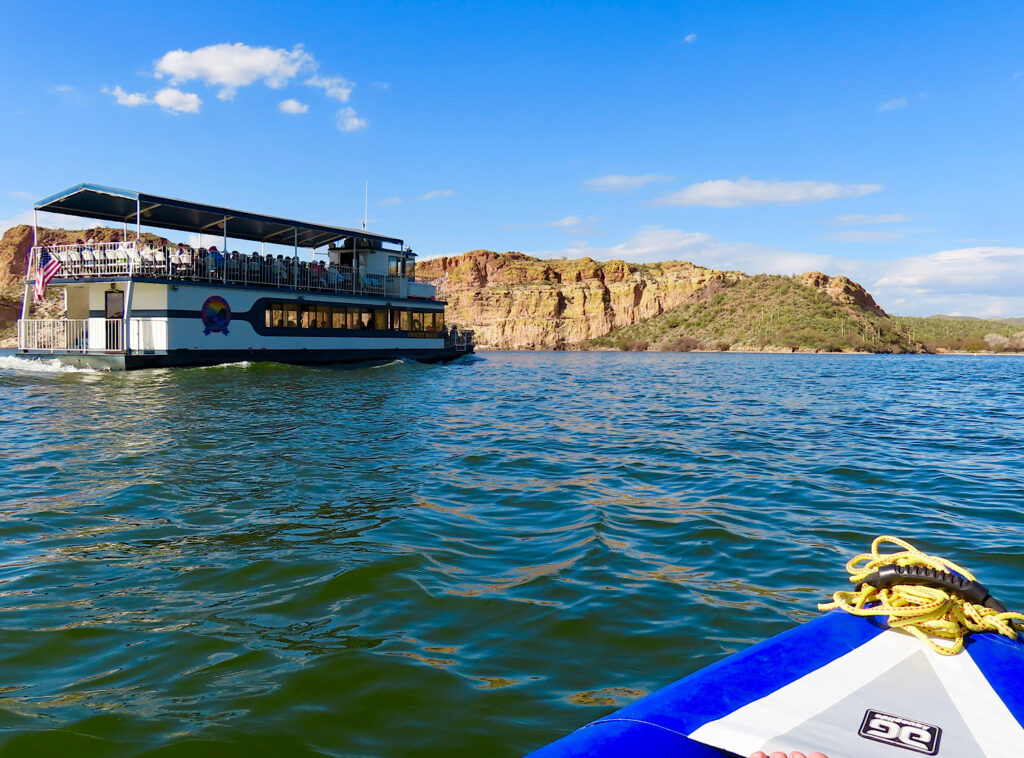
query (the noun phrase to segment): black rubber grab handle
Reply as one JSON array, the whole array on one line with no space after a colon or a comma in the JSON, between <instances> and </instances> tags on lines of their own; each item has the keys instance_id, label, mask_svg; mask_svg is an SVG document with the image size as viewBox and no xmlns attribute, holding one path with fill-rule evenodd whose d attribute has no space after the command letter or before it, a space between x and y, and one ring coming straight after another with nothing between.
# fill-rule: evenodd
<instances>
[{"instance_id":1,"label":"black rubber grab handle","mask_svg":"<svg viewBox=\"0 0 1024 758\"><path fill-rule=\"evenodd\" d=\"M956 593L971 603L987 607L1002 613L1007 610L1000 602L993 598L986 587L978 582L961 577L949 572L921 566L909 566L887 565L866 577L858 587L869 584L879 589L890 588L897 584L920 584L933 586Z\"/></svg>"}]
</instances>

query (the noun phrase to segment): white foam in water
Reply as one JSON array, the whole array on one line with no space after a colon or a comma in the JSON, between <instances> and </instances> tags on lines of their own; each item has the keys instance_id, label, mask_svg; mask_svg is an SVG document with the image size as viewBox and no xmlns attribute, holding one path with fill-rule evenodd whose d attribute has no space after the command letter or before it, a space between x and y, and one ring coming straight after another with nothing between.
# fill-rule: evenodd
<instances>
[{"instance_id":1,"label":"white foam in water","mask_svg":"<svg viewBox=\"0 0 1024 758\"><path fill-rule=\"evenodd\" d=\"M213 369L236 368L248 368L252 366L252 362L248 361L240 361L238 362L234 362L211 365L212 366L205 366L195 367L201 370Z\"/></svg>"},{"instance_id":2,"label":"white foam in water","mask_svg":"<svg viewBox=\"0 0 1024 758\"><path fill-rule=\"evenodd\" d=\"M8 370L41 373L59 374L64 373L98 373L97 369L87 368L81 368L63 364L58 359L33 359L14 356L0 356L0 370Z\"/></svg>"}]
</instances>

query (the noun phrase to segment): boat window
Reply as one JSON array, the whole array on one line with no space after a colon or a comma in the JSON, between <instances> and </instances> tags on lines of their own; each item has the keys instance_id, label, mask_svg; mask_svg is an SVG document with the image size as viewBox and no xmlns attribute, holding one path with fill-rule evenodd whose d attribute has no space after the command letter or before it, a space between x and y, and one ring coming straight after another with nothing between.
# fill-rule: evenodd
<instances>
[{"instance_id":1,"label":"boat window","mask_svg":"<svg viewBox=\"0 0 1024 758\"><path fill-rule=\"evenodd\" d=\"M266 306L266 325L269 327L281 327L285 326L285 307L279 302L274 302Z\"/></svg>"},{"instance_id":2,"label":"boat window","mask_svg":"<svg viewBox=\"0 0 1024 758\"><path fill-rule=\"evenodd\" d=\"M389 256L388 263L388 273L391 275L399 275L401 272L401 258L394 256Z\"/></svg>"},{"instance_id":3,"label":"boat window","mask_svg":"<svg viewBox=\"0 0 1024 758\"><path fill-rule=\"evenodd\" d=\"M310 328L315 326L316 311L315 306L301 306L301 326L304 328Z\"/></svg>"},{"instance_id":4,"label":"boat window","mask_svg":"<svg viewBox=\"0 0 1024 758\"><path fill-rule=\"evenodd\" d=\"M400 326L401 330L407 331L411 331L411 316L410 311L406 310L402 310L400 313Z\"/></svg>"},{"instance_id":5,"label":"boat window","mask_svg":"<svg viewBox=\"0 0 1024 758\"><path fill-rule=\"evenodd\" d=\"M332 321L331 326L336 329L345 329L347 325L346 320L346 308L332 308Z\"/></svg>"},{"instance_id":6,"label":"boat window","mask_svg":"<svg viewBox=\"0 0 1024 758\"><path fill-rule=\"evenodd\" d=\"M286 304L282 307L284 308L284 325L287 327L297 327L299 324L299 306L296 304Z\"/></svg>"},{"instance_id":7,"label":"boat window","mask_svg":"<svg viewBox=\"0 0 1024 758\"><path fill-rule=\"evenodd\" d=\"M423 331L423 314L420 312L412 312L412 331Z\"/></svg>"},{"instance_id":8,"label":"boat window","mask_svg":"<svg viewBox=\"0 0 1024 758\"><path fill-rule=\"evenodd\" d=\"M366 309L360 312L360 328L365 329L371 329L373 326L373 309Z\"/></svg>"},{"instance_id":9,"label":"boat window","mask_svg":"<svg viewBox=\"0 0 1024 758\"><path fill-rule=\"evenodd\" d=\"M443 312L435 313L435 326L437 331L442 331L445 327L444 314Z\"/></svg>"},{"instance_id":10,"label":"boat window","mask_svg":"<svg viewBox=\"0 0 1024 758\"><path fill-rule=\"evenodd\" d=\"M388 329L388 311L384 309L375 309L374 314L374 328L382 331Z\"/></svg>"},{"instance_id":11,"label":"boat window","mask_svg":"<svg viewBox=\"0 0 1024 758\"><path fill-rule=\"evenodd\" d=\"M401 312L398 310L390 310L390 330L399 330L401 327L400 320Z\"/></svg>"},{"instance_id":12,"label":"boat window","mask_svg":"<svg viewBox=\"0 0 1024 758\"><path fill-rule=\"evenodd\" d=\"M330 328L331 324L331 308L328 306L317 306L317 319L316 324L318 328Z\"/></svg>"},{"instance_id":13,"label":"boat window","mask_svg":"<svg viewBox=\"0 0 1024 758\"><path fill-rule=\"evenodd\" d=\"M406 275L409 279L413 279L415 274L415 260L410 258L406 260Z\"/></svg>"}]
</instances>

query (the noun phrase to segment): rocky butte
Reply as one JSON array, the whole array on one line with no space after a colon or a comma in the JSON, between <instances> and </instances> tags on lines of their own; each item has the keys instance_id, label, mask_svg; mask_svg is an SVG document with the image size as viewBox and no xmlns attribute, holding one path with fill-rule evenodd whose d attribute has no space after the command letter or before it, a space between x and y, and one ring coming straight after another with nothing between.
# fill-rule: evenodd
<instances>
[{"instance_id":1,"label":"rocky butte","mask_svg":"<svg viewBox=\"0 0 1024 758\"><path fill-rule=\"evenodd\" d=\"M542 260L521 253L475 250L458 256L429 259L418 263L417 277L435 282L439 296L448 302L447 321L474 328L479 346L494 349L578 349L618 347L629 349L631 344L679 350L682 338L691 340L687 349L817 350L868 349L889 352L919 352L922 346L905 337L872 345L868 339L849 339L849 345L815 344L814 334L803 334L802 342L784 335L774 343L772 337L797 327L798 311L774 318L789 305L806 305L814 315L829 319L838 335L876 334L890 319L863 287L847 278L813 272L794 277L756 277L736 271L720 271L685 262L641 264L585 258ZM731 329L718 329L716 323L690 324L670 323L673 314L721 311L723 304L729 306L719 321Z\"/></svg>"}]
</instances>

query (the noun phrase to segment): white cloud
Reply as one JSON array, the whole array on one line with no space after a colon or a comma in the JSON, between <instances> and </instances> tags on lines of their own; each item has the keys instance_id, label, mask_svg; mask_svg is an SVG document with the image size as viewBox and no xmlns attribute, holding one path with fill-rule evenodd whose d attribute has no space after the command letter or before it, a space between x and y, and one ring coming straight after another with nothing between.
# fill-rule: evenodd
<instances>
[{"instance_id":1,"label":"white cloud","mask_svg":"<svg viewBox=\"0 0 1024 758\"><path fill-rule=\"evenodd\" d=\"M37 196L31 193L23 191L12 190L8 190L5 192L9 195L23 199L34 200Z\"/></svg>"},{"instance_id":2,"label":"white cloud","mask_svg":"<svg viewBox=\"0 0 1024 758\"><path fill-rule=\"evenodd\" d=\"M61 85L53 85L47 88L47 91L52 94L66 94L70 93L74 91L74 86L66 84Z\"/></svg>"},{"instance_id":3,"label":"white cloud","mask_svg":"<svg viewBox=\"0 0 1024 758\"><path fill-rule=\"evenodd\" d=\"M371 83L373 87L378 89L385 90L389 89L391 83L382 81L375 81Z\"/></svg>"},{"instance_id":4,"label":"white cloud","mask_svg":"<svg viewBox=\"0 0 1024 758\"><path fill-rule=\"evenodd\" d=\"M354 108L349 106L339 110L336 115L336 123L337 127L340 131L348 133L358 131L366 128L369 124L365 119L358 116Z\"/></svg>"},{"instance_id":5,"label":"white cloud","mask_svg":"<svg viewBox=\"0 0 1024 758\"><path fill-rule=\"evenodd\" d=\"M278 108L280 112L290 114L304 114L308 112L309 106L291 98L279 102Z\"/></svg>"},{"instance_id":6,"label":"white cloud","mask_svg":"<svg viewBox=\"0 0 1024 758\"><path fill-rule=\"evenodd\" d=\"M906 96L902 97L896 98L884 102L879 105L878 111L881 112L905 108L909 105Z\"/></svg>"},{"instance_id":7,"label":"white cloud","mask_svg":"<svg viewBox=\"0 0 1024 758\"><path fill-rule=\"evenodd\" d=\"M144 93L128 93L124 91L122 87L118 85L112 89L103 87L102 92L113 96L119 105L130 107L135 107L143 105L148 105L152 102Z\"/></svg>"},{"instance_id":8,"label":"white cloud","mask_svg":"<svg viewBox=\"0 0 1024 758\"><path fill-rule=\"evenodd\" d=\"M315 66L313 57L304 51L301 45L296 45L291 51L266 47L252 47L242 43L222 43L188 51L180 49L166 53L155 65L156 76L169 76L172 86L198 79L211 86L221 87L217 97L222 100L232 100L238 87L247 86L261 80L269 87L276 89L284 86L304 68Z\"/></svg>"},{"instance_id":9,"label":"white cloud","mask_svg":"<svg viewBox=\"0 0 1024 758\"><path fill-rule=\"evenodd\" d=\"M986 246L941 251L928 255L905 258L886 264L884 273L874 285L880 288L904 288L930 292L936 291L993 295L1021 296L1021 283L1024 279L1024 248Z\"/></svg>"},{"instance_id":10,"label":"white cloud","mask_svg":"<svg viewBox=\"0 0 1024 758\"><path fill-rule=\"evenodd\" d=\"M449 197L454 195L454 191L450 189L440 189L429 191L417 197L417 200L422 201L428 201L437 198Z\"/></svg>"},{"instance_id":11,"label":"white cloud","mask_svg":"<svg viewBox=\"0 0 1024 758\"><path fill-rule=\"evenodd\" d=\"M876 215L854 214L848 214L835 217L830 221L834 225L870 225L879 224L902 223L912 221L914 217L903 214L886 214Z\"/></svg>"},{"instance_id":12,"label":"white cloud","mask_svg":"<svg viewBox=\"0 0 1024 758\"><path fill-rule=\"evenodd\" d=\"M890 241L905 238L916 230L901 229L897 230L890 230L847 230L821 235L821 239L829 241L863 243Z\"/></svg>"},{"instance_id":13,"label":"white cloud","mask_svg":"<svg viewBox=\"0 0 1024 758\"><path fill-rule=\"evenodd\" d=\"M545 223L544 226L562 228L567 228L580 225L585 222L582 218L571 216L566 216L561 219Z\"/></svg>"},{"instance_id":14,"label":"white cloud","mask_svg":"<svg viewBox=\"0 0 1024 758\"><path fill-rule=\"evenodd\" d=\"M323 89L326 95L343 103L347 103L349 99L354 85L342 77L324 77L318 75L308 78L305 82L306 85L316 87Z\"/></svg>"},{"instance_id":15,"label":"white cloud","mask_svg":"<svg viewBox=\"0 0 1024 758\"><path fill-rule=\"evenodd\" d=\"M694 43L697 39L697 33L690 33L684 38L684 42L689 43Z\"/></svg>"},{"instance_id":16,"label":"white cloud","mask_svg":"<svg viewBox=\"0 0 1024 758\"><path fill-rule=\"evenodd\" d=\"M402 197L398 196L392 196L380 201L378 204L380 206L396 206L401 204L405 201Z\"/></svg>"},{"instance_id":17,"label":"white cloud","mask_svg":"<svg viewBox=\"0 0 1024 758\"><path fill-rule=\"evenodd\" d=\"M630 175L611 174L586 180L584 184L591 192L629 192L652 183L672 181L674 177L660 174Z\"/></svg>"},{"instance_id":18,"label":"white cloud","mask_svg":"<svg viewBox=\"0 0 1024 758\"><path fill-rule=\"evenodd\" d=\"M881 191L883 186L872 184L848 185L819 181L762 181L744 177L738 180L715 180L692 184L681 190L656 200L653 204L664 205L717 207L721 208L762 205L794 205L814 203L838 198L857 197Z\"/></svg>"},{"instance_id":19,"label":"white cloud","mask_svg":"<svg viewBox=\"0 0 1024 758\"><path fill-rule=\"evenodd\" d=\"M175 88L169 87L161 90L154 96L154 102L166 111L174 114L183 113L199 113L202 101L197 94L183 92Z\"/></svg>"}]
</instances>

